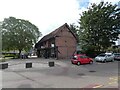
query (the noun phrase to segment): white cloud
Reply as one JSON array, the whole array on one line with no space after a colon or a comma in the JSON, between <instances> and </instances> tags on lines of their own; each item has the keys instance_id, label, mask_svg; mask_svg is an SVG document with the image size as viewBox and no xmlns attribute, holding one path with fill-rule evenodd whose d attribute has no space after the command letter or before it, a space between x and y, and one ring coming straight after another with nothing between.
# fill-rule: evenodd
<instances>
[{"instance_id":1,"label":"white cloud","mask_svg":"<svg viewBox=\"0 0 120 90\"><path fill-rule=\"evenodd\" d=\"M52 31L57 28L61 25L65 23L73 23L77 21L79 16L79 12L78 10L79 6L76 0L1 0L0 3L0 9L1 13L0 16L0 20L1 22L4 18L8 18L10 16L14 16L14 17L23 19L28 20L37 26L43 34L44 35Z\"/></svg>"},{"instance_id":2,"label":"white cloud","mask_svg":"<svg viewBox=\"0 0 120 90\"><path fill-rule=\"evenodd\" d=\"M63 24L66 23L70 24L71 23L76 23L78 20L80 16L78 15L81 14L83 10L84 11L87 9L83 7L79 8L79 4L78 1L80 0L0 0L0 12L1 10L0 16L0 20L1 22L4 18L8 18L9 16L13 16L17 18L28 20L37 26L42 33L44 35L49 33L57 28ZM97 3L101 1L102 0L87 0L92 3L95 2ZM104 0L106 1L117 2L120 0L113 0L115 1L110 0Z\"/></svg>"}]
</instances>

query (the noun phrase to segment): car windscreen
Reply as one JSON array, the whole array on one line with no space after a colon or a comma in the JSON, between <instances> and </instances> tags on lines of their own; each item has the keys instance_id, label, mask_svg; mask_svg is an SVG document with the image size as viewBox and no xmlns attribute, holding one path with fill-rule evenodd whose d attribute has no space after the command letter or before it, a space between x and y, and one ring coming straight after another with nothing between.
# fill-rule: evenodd
<instances>
[{"instance_id":1,"label":"car windscreen","mask_svg":"<svg viewBox=\"0 0 120 90\"><path fill-rule=\"evenodd\" d=\"M89 58L86 56L80 56L80 58Z\"/></svg>"},{"instance_id":2,"label":"car windscreen","mask_svg":"<svg viewBox=\"0 0 120 90\"><path fill-rule=\"evenodd\" d=\"M105 57L107 55L103 54L101 54L97 56L101 57Z\"/></svg>"},{"instance_id":3,"label":"car windscreen","mask_svg":"<svg viewBox=\"0 0 120 90\"><path fill-rule=\"evenodd\" d=\"M107 55L109 57L113 55Z\"/></svg>"},{"instance_id":4,"label":"car windscreen","mask_svg":"<svg viewBox=\"0 0 120 90\"><path fill-rule=\"evenodd\" d=\"M113 54L116 56L120 56L120 54Z\"/></svg>"}]
</instances>

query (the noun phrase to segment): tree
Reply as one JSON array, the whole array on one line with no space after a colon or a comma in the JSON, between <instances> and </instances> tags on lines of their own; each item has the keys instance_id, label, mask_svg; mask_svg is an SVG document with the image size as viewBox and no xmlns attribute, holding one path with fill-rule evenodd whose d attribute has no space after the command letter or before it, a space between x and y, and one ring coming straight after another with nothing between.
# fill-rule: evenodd
<instances>
[{"instance_id":1,"label":"tree","mask_svg":"<svg viewBox=\"0 0 120 90\"><path fill-rule=\"evenodd\" d=\"M79 18L80 29L79 27L80 32L79 37L80 35L79 40L80 38L80 44L83 50L86 51L104 51L113 44L114 44L114 41L118 39L118 37L120 26L120 9L117 8L117 5L112 5L111 3L105 2L107 3L102 2L101 1L98 5L94 3L94 4L90 5L92 6L88 8L88 11L83 12L83 15L82 13L80 20Z\"/></svg>"},{"instance_id":2,"label":"tree","mask_svg":"<svg viewBox=\"0 0 120 90\"><path fill-rule=\"evenodd\" d=\"M41 33L35 25L26 20L21 19L17 19L14 17L8 17L10 18L5 18L3 22L2 23L2 40L3 50L19 50L19 55L20 55L22 50L26 50L24 51L30 50L30 49L36 42L39 36L40 38L41 34Z\"/></svg>"},{"instance_id":3,"label":"tree","mask_svg":"<svg viewBox=\"0 0 120 90\"><path fill-rule=\"evenodd\" d=\"M1 27L2 23L0 21L0 59L2 56L2 52L1 54L2 50L2 28Z\"/></svg>"},{"instance_id":4,"label":"tree","mask_svg":"<svg viewBox=\"0 0 120 90\"><path fill-rule=\"evenodd\" d=\"M79 43L79 27L73 23L71 24L69 25L71 26L69 26L71 30L76 36L78 40Z\"/></svg>"}]
</instances>

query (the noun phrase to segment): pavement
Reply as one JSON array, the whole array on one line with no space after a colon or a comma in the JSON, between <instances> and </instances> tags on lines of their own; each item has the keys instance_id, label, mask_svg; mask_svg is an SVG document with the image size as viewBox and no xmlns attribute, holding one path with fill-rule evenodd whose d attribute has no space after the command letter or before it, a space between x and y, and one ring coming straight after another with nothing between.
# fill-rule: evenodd
<instances>
[{"instance_id":1,"label":"pavement","mask_svg":"<svg viewBox=\"0 0 120 90\"><path fill-rule=\"evenodd\" d=\"M105 64L103 62L102 64L96 63L92 65L80 65L82 66L72 65L70 61L71 60L60 60L36 58L34 58L29 59L15 59L7 61L9 64L8 68L1 71L0 71L2 74L2 88L117 88L118 86L118 65L117 67L118 62ZM25 65L26 63L30 63L28 62L32 62L32 68L26 68ZM55 62L55 66L53 67L49 67L48 63L50 62L53 61ZM109 69L111 65L111 67L113 68ZM97 71L96 69L97 67Z\"/></svg>"}]
</instances>

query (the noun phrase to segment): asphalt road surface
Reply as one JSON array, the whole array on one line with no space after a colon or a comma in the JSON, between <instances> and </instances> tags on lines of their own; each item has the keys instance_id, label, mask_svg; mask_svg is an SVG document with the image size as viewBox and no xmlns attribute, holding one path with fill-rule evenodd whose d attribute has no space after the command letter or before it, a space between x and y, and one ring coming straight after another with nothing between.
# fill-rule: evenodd
<instances>
[{"instance_id":1,"label":"asphalt road surface","mask_svg":"<svg viewBox=\"0 0 120 90\"><path fill-rule=\"evenodd\" d=\"M49 59L28 59L26 60L14 60L8 61L9 65L8 68L1 71L2 73L2 88L118 88L119 84L118 82L119 78L118 71L119 66L118 65L119 61L103 63L95 62L92 64L87 64L78 66L76 65L70 64L72 63L68 60L55 60ZM28 62L32 62L32 68L25 68L25 63ZM55 62L55 66L53 67L49 67L48 63L49 61L53 61Z\"/></svg>"}]
</instances>

